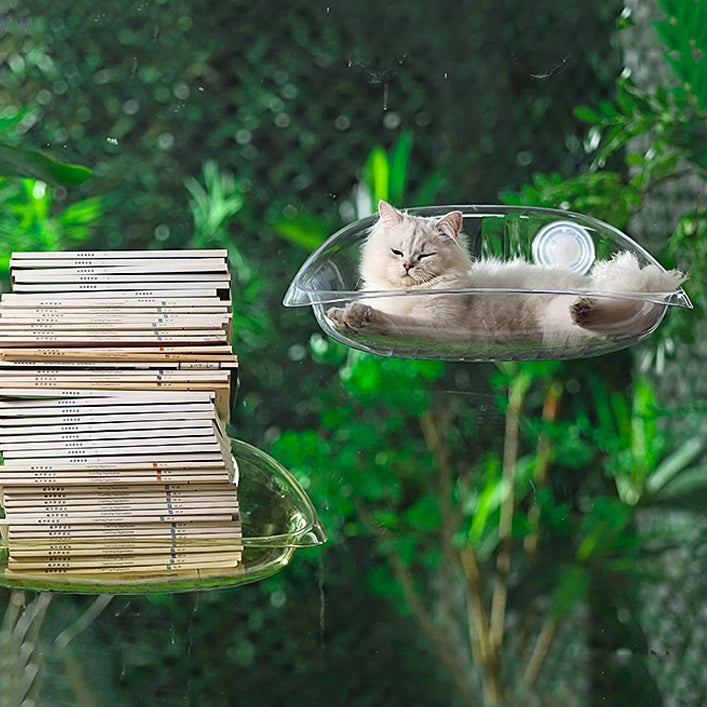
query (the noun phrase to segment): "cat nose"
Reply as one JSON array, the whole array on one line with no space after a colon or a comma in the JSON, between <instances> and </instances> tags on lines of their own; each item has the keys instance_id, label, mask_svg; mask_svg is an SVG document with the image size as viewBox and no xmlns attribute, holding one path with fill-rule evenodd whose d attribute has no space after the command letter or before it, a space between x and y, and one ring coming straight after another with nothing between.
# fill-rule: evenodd
<instances>
[{"instance_id":1,"label":"cat nose","mask_svg":"<svg viewBox=\"0 0 707 707\"><path fill-rule=\"evenodd\" d=\"M403 266L406 272L407 274L412 266L412 265L407 263L404 263Z\"/></svg>"}]
</instances>

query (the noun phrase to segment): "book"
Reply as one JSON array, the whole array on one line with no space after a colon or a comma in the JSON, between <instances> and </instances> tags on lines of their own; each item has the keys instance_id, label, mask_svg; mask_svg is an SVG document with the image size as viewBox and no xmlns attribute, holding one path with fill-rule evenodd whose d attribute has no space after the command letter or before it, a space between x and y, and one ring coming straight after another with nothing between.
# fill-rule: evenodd
<instances>
[{"instance_id":1,"label":"book","mask_svg":"<svg viewBox=\"0 0 707 707\"><path fill-rule=\"evenodd\" d=\"M43 259L58 260L70 258L88 261L97 258L107 258L111 259L134 258L144 259L155 258L161 260L169 258L186 258L190 259L211 257L226 258L228 253L226 249L199 249L185 250L177 249L171 250L118 250L96 251L26 251L11 253L11 261L18 263L33 259Z\"/></svg>"},{"instance_id":2,"label":"book","mask_svg":"<svg viewBox=\"0 0 707 707\"><path fill-rule=\"evenodd\" d=\"M227 523L207 519L189 523L181 521L136 523L137 522L115 523L108 522L88 525L52 524L47 526L11 527L8 534L10 538L24 544L30 544L36 548L41 547L40 541L51 540L52 545L58 542L90 543L97 540L114 542L126 539L130 542L138 541L148 543L177 540L197 544L203 539L216 543L221 539L232 541L241 539L241 528L237 519Z\"/></svg>"},{"instance_id":3,"label":"book","mask_svg":"<svg viewBox=\"0 0 707 707\"><path fill-rule=\"evenodd\" d=\"M242 564L243 550L238 494L238 470L224 430L235 394L239 362L230 345L233 321L226 250L200 251L98 251L12 254L10 264L13 291L0 296L0 500L2 507L0 531L6 551L2 573L20 577L64 576L92 580L106 575L128 580L132 577L199 576L235 570Z\"/></svg>"}]
</instances>

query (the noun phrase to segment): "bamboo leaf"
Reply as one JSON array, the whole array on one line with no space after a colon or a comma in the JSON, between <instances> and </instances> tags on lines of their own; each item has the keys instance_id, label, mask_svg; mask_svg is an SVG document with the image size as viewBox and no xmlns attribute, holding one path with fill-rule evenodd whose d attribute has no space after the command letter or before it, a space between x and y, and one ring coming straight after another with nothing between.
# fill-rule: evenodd
<instances>
[{"instance_id":1,"label":"bamboo leaf","mask_svg":"<svg viewBox=\"0 0 707 707\"><path fill-rule=\"evenodd\" d=\"M686 469L678 475L651 499L653 503L674 508L684 508L702 511L707 503L707 468L701 466Z\"/></svg>"},{"instance_id":2,"label":"bamboo leaf","mask_svg":"<svg viewBox=\"0 0 707 707\"><path fill-rule=\"evenodd\" d=\"M389 190L389 196L393 203L402 204L405 193L406 182L409 168L410 159L413 143L413 134L409 131L404 131L399 138L391 150L390 159Z\"/></svg>"},{"instance_id":3,"label":"bamboo leaf","mask_svg":"<svg viewBox=\"0 0 707 707\"><path fill-rule=\"evenodd\" d=\"M476 546L481 542L482 538L487 531L490 524L495 527L495 523L490 522L491 515L497 511L501 504L504 497L509 493L510 489L505 480L498 478L490 478L487 482L479 497L477 505L469 531L468 536L468 540L472 546Z\"/></svg>"},{"instance_id":4,"label":"bamboo leaf","mask_svg":"<svg viewBox=\"0 0 707 707\"><path fill-rule=\"evenodd\" d=\"M651 468L655 461L655 455L659 452L656 440L657 428L655 420L656 398L654 390L645 380L639 379L634 383L633 408L631 419L631 449L635 458L643 461L645 467Z\"/></svg>"},{"instance_id":5,"label":"bamboo leaf","mask_svg":"<svg viewBox=\"0 0 707 707\"><path fill-rule=\"evenodd\" d=\"M675 29L668 21L661 21L659 22L654 22L653 25L655 31L659 38L666 47L671 51L675 46Z\"/></svg>"},{"instance_id":6,"label":"bamboo leaf","mask_svg":"<svg viewBox=\"0 0 707 707\"><path fill-rule=\"evenodd\" d=\"M658 466L648 478L646 482L646 490L650 493L657 493L679 474L685 470L696 458L702 454L705 449L705 442L702 438L694 437L684 443L661 463Z\"/></svg>"},{"instance_id":7,"label":"bamboo leaf","mask_svg":"<svg viewBox=\"0 0 707 707\"><path fill-rule=\"evenodd\" d=\"M329 234L329 230L326 224L320 219L315 216L307 214L301 214L293 218L284 218L277 221L273 225L274 229L287 240L310 251L315 250L326 238Z\"/></svg>"},{"instance_id":8,"label":"bamboo leaf","mask_svg":"<svg viewBox=\"0 0 707 707\"><path fill-rule=\"evenodd\" d=\"M64 226L76 224L88 224L95 221L101 216L103 209L103 201L99 198L88 198L70 205L61 213L58 219L60 223Z\"/></svg>"},{"instance_id":9,"label":"bamboo leaf","mask_svg":"<svg viewBox=\"0 0 707 707\"><path fill-rule=\"evenodd\" d=\"M443 183L445 178L441 171L437 171L432 173L419 189L416 194L416 201L420 204L428 204L433 202L436 195Z\"/></svg>"},{"instance_id":10,"label":"bamboo leaf","mask_svg":"<svg viewBox=\"0 0 707 707\"><path fill-rule=\"evenodd\" d=\"M389 164L387 155L382 147L376 146L371 152L366 162L364 170L364 174L372 195L373 201L375 203L382 199L389 200Z\"/></svg>"},{"instance_id":11,"label":"bamboo leaf","mask_svg":"<svg viewBox=\"0 0 707 707\"><path fill-rule=\"evenodd\" d=\"M92 175L92 170L84 166L56 161L43 153L2 143L0 143L0 176L38 179L54 186L74 187L81 184Z\"/></svg>"},{"instance_id":12,"label":"bamboo leaf","mask_svg":"<svg viewBox=\"0 0 707 707\"><path fill-rule=\"evenodd\" d=\"M579 106L574 109L573 113L577 119L583 122L591 124L599 123L603 122L603 116L590 107L584 106Z\"/></svg>"}]
</instances>

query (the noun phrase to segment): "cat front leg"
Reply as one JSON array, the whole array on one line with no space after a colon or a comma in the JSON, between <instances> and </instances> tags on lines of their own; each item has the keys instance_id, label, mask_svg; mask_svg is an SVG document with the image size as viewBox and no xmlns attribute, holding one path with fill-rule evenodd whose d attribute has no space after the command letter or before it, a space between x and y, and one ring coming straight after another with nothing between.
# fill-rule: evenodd
<instances>
[{"instance_id":1,"label":"cat front leg","mask_svg":"<svg viewBox=\"0 0 707 707\"><path fill-rule=\"evenodd\" d=\"M376 331L384 329L389 325L388 319L383 313L376 309L367 305L357 302L351 302L346 307L340 308L331 308L326 312L326 316L339 328L349 329L356 332Z\"/></svg>"}]
</instances>

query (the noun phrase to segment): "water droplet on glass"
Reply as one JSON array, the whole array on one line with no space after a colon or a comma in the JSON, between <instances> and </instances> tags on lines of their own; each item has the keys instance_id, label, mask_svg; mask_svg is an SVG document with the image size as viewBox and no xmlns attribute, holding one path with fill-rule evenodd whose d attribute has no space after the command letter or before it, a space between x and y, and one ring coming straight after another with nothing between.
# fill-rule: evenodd
<instances>
[{"instance_id":1,"label":"water droplet on glass","mask_svg":"<svg viewBox=\"0 0 707 707\"><path fill-rule=\"evenodd\" d=\"M402 121L401 116L395 111L391 111L385 115L383 119L383 123L386 128L390 130L394 130L398 128Z\"/></svg>"}]
</instances>

